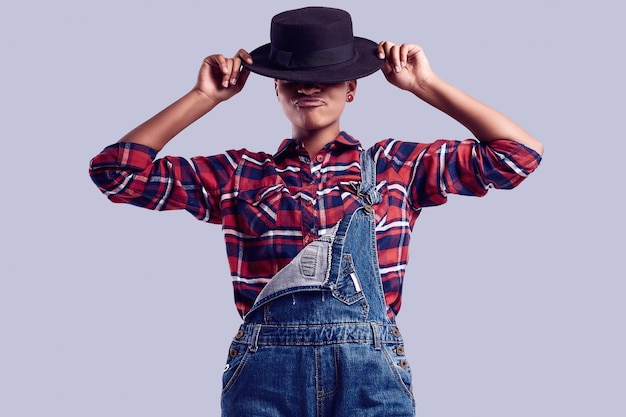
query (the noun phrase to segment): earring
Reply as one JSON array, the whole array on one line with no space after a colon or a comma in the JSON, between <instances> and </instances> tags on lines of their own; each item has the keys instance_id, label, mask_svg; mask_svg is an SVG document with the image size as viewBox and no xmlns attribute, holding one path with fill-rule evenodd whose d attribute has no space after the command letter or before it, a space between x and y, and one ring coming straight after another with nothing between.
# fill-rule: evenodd
<instances>
[{"instance_id":1,"label":"earring","mask_svg":"<svg viewBox=\"0 0 626 417\"><path fill-rule=\"evenodd\" d=\"M348 94L347 96L347 100L345 101L349 102L352 102L354 100L354 96L352 94Z\"/></svg>"}]
</instances>

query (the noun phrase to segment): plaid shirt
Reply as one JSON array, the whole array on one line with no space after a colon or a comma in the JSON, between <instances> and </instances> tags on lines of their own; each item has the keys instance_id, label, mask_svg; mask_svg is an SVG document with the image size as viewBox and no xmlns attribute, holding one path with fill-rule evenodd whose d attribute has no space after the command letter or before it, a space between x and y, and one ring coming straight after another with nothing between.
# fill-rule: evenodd
<instances>
[{"instance_id":1,"label":"plaid shirt","mask_svg":"<svg viewBox=\"0 0 626 417\"><path fill-rule=\"evenodd\" d=\"M343 132L312 159L297 140L285 139L275 155L233 149L220 155L187 159L169 156L155 160L156 150L134 143L117 143L106 148L90 162L90 175L101 191L113 202L131 204L154 210L185 209L201 221L222 224L237 308L241 316L246 313L265 284L307 244L327 232L346 214L352 213L359 205L355 191L360 178L360 143ZM444 204L449 193L478 196L484 196L489 188L513 188L538 166L541 158L535 152L513 141L503 140L482 144L474 140L458 141L441 140L428 144L411 143L388 139L375 144L378 188L383 197L382 202L375 206L379 265L390 319L400 311L402 286L409 253L410 232L423 207Z\"/></svg>"}]
</instances>

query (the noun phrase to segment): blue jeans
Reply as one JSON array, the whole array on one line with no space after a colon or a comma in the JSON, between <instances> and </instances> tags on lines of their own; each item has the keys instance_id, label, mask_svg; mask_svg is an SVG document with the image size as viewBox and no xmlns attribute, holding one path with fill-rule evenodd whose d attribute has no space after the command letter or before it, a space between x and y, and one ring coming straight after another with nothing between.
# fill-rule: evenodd
<instances>
[{"instance_id":1,"label":"blue jeans","mask_svg":"<svg viewBox=\"0 0 626 417\"><path fill-rule=\"evenodd\" d=\"M330 235L324 236L306 247L293 261L274 276L260 294L232 342L223 379L222 416L299 416L360 416L414 416L414 401L411 389L411 375L404 353L403 341L398 328L388 320L376 254L375 223L369 204L342 219Z\"/></svg>"}]
</instances>

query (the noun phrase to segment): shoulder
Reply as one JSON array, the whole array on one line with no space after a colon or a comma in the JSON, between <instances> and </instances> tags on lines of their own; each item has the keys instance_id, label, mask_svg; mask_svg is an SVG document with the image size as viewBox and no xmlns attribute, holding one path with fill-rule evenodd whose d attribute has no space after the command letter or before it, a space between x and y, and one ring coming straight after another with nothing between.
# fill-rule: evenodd
<instances>
[{"instance_id":1,"label":"shoulder","mask_svg":"<svg viewBox=\"0 0 626 417\"><path fill-rule=\"evenodd\" d=\"M413 161L417 158L419 154L424 152L431 144L427 143L411 142L390 138L389 138L376 142L371 148L377 162L385 164L386 163L397 165L403 165L408 162Z\"/></svg>"}]
</instances>

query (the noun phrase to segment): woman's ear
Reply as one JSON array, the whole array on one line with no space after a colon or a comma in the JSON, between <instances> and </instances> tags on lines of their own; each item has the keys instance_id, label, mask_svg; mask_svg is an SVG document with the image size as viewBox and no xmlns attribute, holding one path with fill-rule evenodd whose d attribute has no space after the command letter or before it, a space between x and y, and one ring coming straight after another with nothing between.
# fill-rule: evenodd
<instances>
[{"instance_id":1,"label":"woman's ear","mask_svg":"<svg viewBox=\"0 0 626 417\"><path fill-rule=\"evenodd\" d=\"M278 80L276 79L274 79L274 83L275 93L278 98Z\"/></svg>"},{"instance_id":2,"label":"woman's ear","mask_svg":"<svg viewBox=\"0 0 626 417\"><path fill-rule=\"evenodd\" d=\"M347 92L350 93L354 94L356 90L357 84L357 80L351 80L347 82Z\"/></svg>"}]
</instances>

